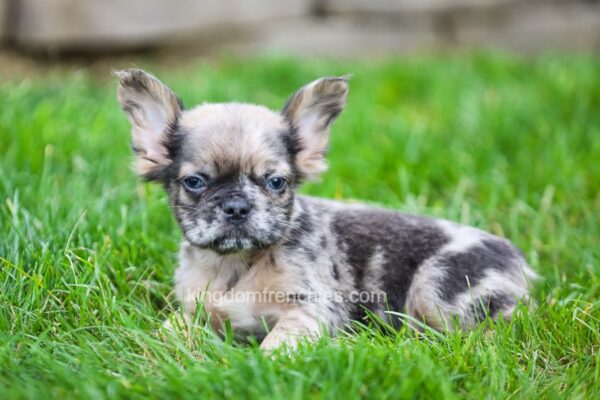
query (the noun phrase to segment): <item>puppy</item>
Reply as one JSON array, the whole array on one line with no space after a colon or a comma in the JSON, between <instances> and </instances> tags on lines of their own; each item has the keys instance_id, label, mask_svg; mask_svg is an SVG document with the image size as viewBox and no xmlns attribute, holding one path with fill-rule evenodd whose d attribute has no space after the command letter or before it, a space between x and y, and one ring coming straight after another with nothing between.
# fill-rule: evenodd
<instances>
[{"instance_id":1,"label":"puppy","mask_svg":"<svg viewBox=\"0 0 600 400\"><path fill-rule=\"evenodd\" d=\"M139 69L119 71L118 99L131 124L136 173L147 180L162 183L168 194L170 206L183 234L179 266L175 273L175 292L185 315L192 315L200 302L218 330L227 319L236 334L260 338L262 348L271 349L285 343L292 346L301 338L339 331L355 320L364 319L368 311L397 327L402 315L441 330L456 322L465 330L487 316L510 318L519 300L528 296L528 284L535 276L519 250L508 241L471 227L426 217L409 215L388 210L296 195L298 185L323 173L330 126L346 105L349 85L344 77L323 78L310 83L292 95L280 113L258 105L234 103L203 104L186 111L175 93L153 76Z\"/></svg>"}]
</instances>

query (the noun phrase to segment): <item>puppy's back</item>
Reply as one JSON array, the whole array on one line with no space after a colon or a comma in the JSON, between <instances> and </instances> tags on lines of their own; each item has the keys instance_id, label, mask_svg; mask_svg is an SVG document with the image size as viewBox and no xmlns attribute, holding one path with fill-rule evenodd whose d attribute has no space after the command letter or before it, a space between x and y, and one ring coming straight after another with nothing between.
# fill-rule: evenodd
<instances>
[{"instance_id":1,"label":"puppy's back","mask_svg":"<svg viewBox=\"0 0 600 400\"><path fill-rule=\"evenodd\" d=\"M365 307L383 316L387 310L404 312L437 328L443 328L456 316L463 327L467 327L488 316L495 317L501 314L506 318L511 315L519 299L527 297L529 284L536 276L526 263L522 254L511 242L478 229L439 219L406 214L384 209L304 197L300 200L306 209L312 210L313 217L323 220L326 233L335 244L331 256L336 266L352 278L353 290L359 292L383 291L386 296L383 302L365 301L354 306L354 318L363 315Z\"/></svg>"}]
</instances>

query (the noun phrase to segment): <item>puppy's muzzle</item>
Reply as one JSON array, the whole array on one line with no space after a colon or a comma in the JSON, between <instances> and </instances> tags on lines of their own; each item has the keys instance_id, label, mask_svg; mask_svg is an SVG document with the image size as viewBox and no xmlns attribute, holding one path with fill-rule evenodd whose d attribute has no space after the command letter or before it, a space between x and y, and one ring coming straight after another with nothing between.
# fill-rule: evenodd
<instances>
[{"instance_id":1,"label":"puppy's muzzle","mask_svg":"<svg viewBox=\"0 0 600 400\"><path fill-rule=\"evenodd\" d=\"M245 221L248 217L251 211L251 205L248 200L244 197L239 195L234 195L223 200L220 205L221 209L223 212L228 222L235 224L239 224Z\"/></svg>"}]
</instances>

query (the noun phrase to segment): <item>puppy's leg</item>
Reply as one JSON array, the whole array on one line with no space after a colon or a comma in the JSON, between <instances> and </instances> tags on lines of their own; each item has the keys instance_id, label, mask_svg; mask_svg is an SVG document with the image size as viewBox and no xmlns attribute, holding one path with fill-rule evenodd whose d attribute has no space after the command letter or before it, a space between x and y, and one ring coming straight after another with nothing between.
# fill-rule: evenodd
<instances>
[{"instance_id":1,"label":"puppy's leg","mask_svg":"<svg viewBox=\"0 0 600 400\"><path fill-rule=\"evenodd\" d=\"M511 317L519 301L527 301L529 288L536 275L518 254L502 242L491 242L476 245L461 251L445 252L428 260L420 266L413 279L407 295L406 310L409 315L428 324L436 329L445 329L450 327L453 318L457 317L463 330L472 327L487 317L495 318L501 315L507 320Z\"/></svg>"},{"instance_id":2,"label":"puppy's leg","mask_svg":"<svg viewBox=\"0 0 600 400\"><path fill-rule=\"evenodd\" d=\"M317 319L310 315L307 311L300 308L289 309L284 315L283 314L273 328L261 343L260 347L264 350L272 350L284 344L294 348L301 339L317 339L321 333Z\"/></svg>"}]
</instances>

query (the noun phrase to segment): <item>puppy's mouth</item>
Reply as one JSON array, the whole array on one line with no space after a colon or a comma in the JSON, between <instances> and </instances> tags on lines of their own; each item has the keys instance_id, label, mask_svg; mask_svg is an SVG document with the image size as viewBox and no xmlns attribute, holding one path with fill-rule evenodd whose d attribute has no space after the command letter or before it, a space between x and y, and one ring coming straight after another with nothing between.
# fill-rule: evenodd
<instances>
[{"instance_id":1,"label":"puppy's mouth","mask_svg":"<svg viewBox=\"0 0 600 400\"><path fill-rule=\"evenodd\" d=\"M250 232L243 228L235 227L227 230L211 241L210 248L221 254L226 254L263 248L268 246L269 244L262 241Z\"/></svg>"}]
</instances>

